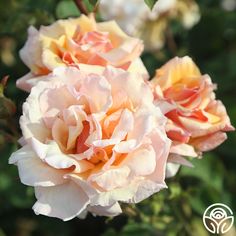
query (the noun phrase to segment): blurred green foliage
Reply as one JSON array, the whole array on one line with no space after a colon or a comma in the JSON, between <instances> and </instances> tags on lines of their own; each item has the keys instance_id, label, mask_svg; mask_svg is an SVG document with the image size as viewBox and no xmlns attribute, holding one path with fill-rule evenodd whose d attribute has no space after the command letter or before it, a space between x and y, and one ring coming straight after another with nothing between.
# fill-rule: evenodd
<instances>
[{"instance_id":1,"label":"blurred green foliage","mask_svg":"<svg viewBox=\"0 0 236 236\"><path fill-rule=\"evenodd\" d=\"M31 208L35 200L33 189L21 184L15 166L8 166L8 159L11 153L18 148L16 140L19 132L18 119L21 113L21 106L27 94L17 89L15 85L16 79L27 73L27 69L19 58L18 52L26 40L28 26L33 25L37 26L50 24L57 19L80 15L72 0L10 0L6 1L0 0L0 79L9 74L10 78L4 93L17 105L17 113L9 119L0 119L0 236L13 235L21 236L38 235L58 236L63 235L78 235L129 236L133 235L140 236L150 236L155 235L172 236L179 235L202 236L209 235L204 228L202 221L202 215L207 206L216 202L221 202L230 206L236 213L236 154L235 150L236 142L236 136L235 132L229 134L226 142L214 151L204 155L203 160L192 160L194 168L183 167L176 177L166 180L169 188L136 205L123 205L125 213L113 219L102 217L94 217L90 215L84 220L75 219L68 222L63 222L59 220L42 216L35 216ZM198 0L201 11L201 20L194 28L189 31L184 30L179 22L174 21L170 23L170 28L173 34L177 49L174 53L167 45L157 53L144 53L142 59L152 75L155 69L175 55L182 56L187 54L194 59L204 73L208 73L218 85L217 95L225 104L234 126L236 126L236 101L235 97L236 83L236 11L225 11L221 6L221 0ZM90 11L95 1L85 1Z\"/></svg>"}]
</instances>

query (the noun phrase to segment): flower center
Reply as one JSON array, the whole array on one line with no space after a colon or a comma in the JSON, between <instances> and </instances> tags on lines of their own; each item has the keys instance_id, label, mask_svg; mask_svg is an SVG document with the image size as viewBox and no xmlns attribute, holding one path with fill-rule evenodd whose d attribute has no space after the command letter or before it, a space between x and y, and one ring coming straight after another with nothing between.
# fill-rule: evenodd
<instances>
[{"instance_id":1,"label":"flower center","mask_svg":"<svg viewBox=\"0 0 236 236\"><path fill-rule=\"evenodd\" d=\"M101 53L105 53L113 49L114 48L111 41L109 37L109 33L107 32L102 32L93 31L82 34L81 32L76 33L72 40L72 45L66 51L62 52L61 56L64 63L68 65L76 65L76 63L93 64L105 65L106 63L105 62L99 54Z\"/></svg>"}]
</instances>

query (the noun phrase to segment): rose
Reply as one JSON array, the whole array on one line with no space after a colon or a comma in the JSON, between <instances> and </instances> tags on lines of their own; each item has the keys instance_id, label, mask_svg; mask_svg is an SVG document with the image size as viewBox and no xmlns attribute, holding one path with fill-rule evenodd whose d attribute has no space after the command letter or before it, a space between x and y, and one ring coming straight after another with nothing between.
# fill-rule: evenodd
<instances>
[{"instance_id":1,"label":"rose","mask_svg":"<svg viewBox=\"0 0 236 236\"><path fill-rule=\"evenodd\" d=\"M101 0L98 5L101 16L104 20L108 20L115 19L115 20L124 31L130 35L134 35L138 31L137 30L143 23L150 14L151 12L148 6L141 0L132 0L128 1L122 0ZM112 3L113 8L110 8L110 7Z\"/></svg>"},{"instance_id":2,"label":"rose","mask_svg":"<svg viewBox=\"0 0 236 236\"><path fill-rule=\"evenodd\" d=\"M176 57L157 70L154 78L151 82L154 89L155 100L157 105L160 106L165 115L168 119L166 129L168 137L173 141L171 152L179 155L188 156L195 156L200 155L201 152L208 151L220 145L227 137L224 132L234 130L231 124L225 108L221 101L215 99L215 95L214 90L216 87L212 82L208 75L202 75L192 59L186 56L187 57L180 58Z\"/></svg>"},{"instance_id":3,"label":"rose","mask_svg":"<svg viewBox=\"0 0 236 236\"><path fill-rule=\"evenodd\" d=\"M101 15L104 20L108 20L115 19L121 28L130 35L143 39L145 46L145 50L159 49L163 47L165 39L164 32L167 26L167 20L166 13L170 12L174 8L176 4L176 0L158 0L154 6L152 12L143 0L132 0L128 1L122 0L101 0L99 4L99 11ZM114 6L113 9L109 9L111 4Z\"/></svg>"},{"instance_id":4,"label":"rose","mask_svg":"<svg viewBox=\"0 0 236 236\"><path fill-rule=\"evenodd\" d=\"M101 0L99 4L99 11L101 16L104 20L108 20L115 19L122 29L130 35L141 38L144 42L145 46L145 50L149 51L158 50L164 46L165 42L166 32L169 22L174 19L180 21L184 28L188 29L194 26L200 20L200 14L198 4L193 0L158 0L155 4L151 10L143 0L131 0L127 1L123 0ZM110 7L111 3L114 7L111 9Z\"/></svg>"},{"instance_id":5,"label":"rose","mask_svg":"<svg viewBox=\"0 0 236 236\"><path fill-rule=\"evenodd\" d=\"M36 214L41 214L68 220L87 211L100 215L110 216L119 214L121 210L118 202L138 202L165 187L165 176L166 160L169 154L170 142L165 133L165 126L166 120L159 108L154 105L152 92L150 88L140 75L111 67L107 67L99 74L83 71L73 67L55 69L52 74L48 74L48 80L39 82L32 90L27 100L23 106L23 113L20 122L24 140L23 147L11 155L9 162L17 164L21 181L27 185L34 186L37 200L33 208Z\"/></svg>"},{"instance_id":6,"label":"rose","mask_svg":"<svg viewBox=\"0 0 236 236\"><path fill-rule=\"evenodd\" d=\"M148 74L139 57L143 49L142 41L136 38L130 37L124 33L114 21L105 22L97 24L92 14L90 17L83 15L80 17L75 19L59 20L48 26L41 26L38 32L32 25L28 31L28 39L24 46L20 52L20 56L23 61L30 69L30 73L29 73L17 81L17 86L22 89L28 91L41 79L55 68L62 66L76 66L79 68L85 64L103 66L110 65L128 70L142 73L144 77L148 77Z\"/></svg>"},{"instance_id":7,"label":"rose","mask_svg":"<svg viewBox=\"0 0 236 236\"><path fill-rule=\"evenodd\" d=\"M149 26L145 24L148 20L155 21L159 16L164 14L168 12L176 6L176 0L161 0L157 1L151 10L144 1L140 0L131 0L127 2L124 0L101 0L99 3L99 11L103 19L108 20L115 19L122 29L130 35L135 35L144 24L147 28ZM111 9L110 7L111 3L114 7ZM160 37L157 34L156 37Z\"/></svg>"}]
</instances>

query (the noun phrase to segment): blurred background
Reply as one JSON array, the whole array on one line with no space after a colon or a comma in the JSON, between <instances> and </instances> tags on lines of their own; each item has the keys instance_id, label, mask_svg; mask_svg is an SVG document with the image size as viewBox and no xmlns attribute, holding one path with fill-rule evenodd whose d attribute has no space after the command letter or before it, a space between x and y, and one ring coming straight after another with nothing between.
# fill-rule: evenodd
<instances>
[{"instance_id":1,"label":"blurred background","mask_svg":"<svg viewBox=\"0 0 236 236\"><path fill-rule=\"evenodd\" d=\"M206 208L213 203L220 202L230 206L236 217L236 132L228 133L228 140L215 150L204 155L202 160L192 160L194 168L183 167L175 177L167 180L169 188L136 205L124 205L124 214L112 219L90 215L84 220L75 219L68 222L63 222L57 219L34 215L31 208L35 200L33 189L20 183L16 166L8 166L8 159L11 153L18 148L17 139L21 136L18 124L22 104L28 95L15 87L15 80L27 73L28 69L21 61L18 54L27 37L27 28L31 25L38 27L42 25L47 25L58 19L81 15L72 0L0 0L0 79L9 74L9 79L4 94L16 104L16 113L14 114L14 107L9 100L0 98L0 236L26 236L30 235L51 236L65 236L69 235L90 236L100 235L105 236L135 236L177 236L204 236L210 235L205 229L202 222L202 215ZM236 0L179 0L175 1L165 0L170 3L151 12L142 0L101 0L101 5L96 6L98 19L106 19L115 18L124 30L130 34L140 37L144 40L147 51L143 53L142 59L152 76L155 70L176 55L181 56L188 55L192 57L203 73L209 73L214 83L218 84L217 96L225 105L233 125L236 126ZM94 8L95 1L85 0L85 4L90 11ZM12 108L5 114L2 110L6 103ZM236 232L233 228L226 236L235 236Z\"/></svg>"}]
</instances>

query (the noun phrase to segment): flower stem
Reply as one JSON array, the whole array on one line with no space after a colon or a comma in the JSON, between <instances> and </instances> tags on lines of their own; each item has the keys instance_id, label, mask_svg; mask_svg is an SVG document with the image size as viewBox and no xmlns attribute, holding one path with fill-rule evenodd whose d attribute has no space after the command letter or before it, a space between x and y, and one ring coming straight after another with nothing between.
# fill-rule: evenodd
<instances>
[{"instance_id":1,"label":"flower stem","mask_svg":"<svg viewBox=\"0 0 236 236\"><path fill-rule=\"evenodd\" d=\"M171 53L175 56L177 52L177 46L172 32L170 28L168 27L166 31L167 45Z\"/></svg>"},{"instance_id":2,"label":"flower stem","mask_svg":"<svg viewBox=\"0 0 236 236\"><path fill-rule=\"evenodd\" d=\"M83 0L74 0L75 3L77 7L82 14L88 15L89 13L86 8L83 2Z\"/></svg>"}]
</instances>

